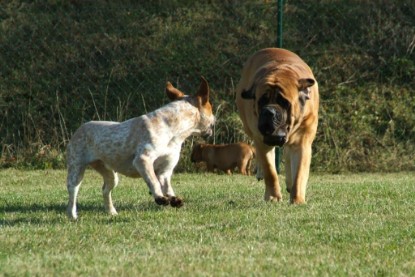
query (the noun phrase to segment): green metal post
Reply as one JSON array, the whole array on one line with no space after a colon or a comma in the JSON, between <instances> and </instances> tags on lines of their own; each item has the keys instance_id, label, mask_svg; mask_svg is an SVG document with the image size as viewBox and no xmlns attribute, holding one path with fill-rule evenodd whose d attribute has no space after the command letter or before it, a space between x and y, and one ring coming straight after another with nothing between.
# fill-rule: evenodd
<instances>
[{"instance_id":1,"label":"green metal post","mask_svg":"<svg viewBox=\"0 0 415 277\"><path fill-rule=\"evenodd\" d=\"M283 0L277 0L278 2L277 19L278 19L277 36L277 47L281 48L282 46L282 41L283 23Z\"/></svg>"},{"instance_id":2,"label":"green metal post","mask_svg":"<svg viewBox=\"0 0 415 277\"><path fill-rule=\"evenodd\" d=\"M277 47L282 48L282 44L283 20L283 0L277 0L278 2L278 6L277 15L278 19L277 36ZM276 147L275 152L275 157L276 169L279 174L281 171L280 165L281 163L281 149L280 147Z\"/></svg>"}]
</instances>

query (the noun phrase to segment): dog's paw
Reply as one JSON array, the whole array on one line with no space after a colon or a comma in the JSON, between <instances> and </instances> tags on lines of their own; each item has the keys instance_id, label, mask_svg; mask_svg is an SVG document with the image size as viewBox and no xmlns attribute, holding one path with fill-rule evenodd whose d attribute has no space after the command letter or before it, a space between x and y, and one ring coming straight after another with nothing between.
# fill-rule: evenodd
<instances>
[{"instance_id":1,"label":"dog's paw","mask_svg":"<svg viewBox=\"0 0 415 277\"><path fill-rule=\"evenodd\" d=\"M78 218L77 214L76 209L72 209L71 207L68 207L66 213L68 218L73 221L76 221Z\"/></svg>"},{"instance_id":2,"label":"dog's paw","mask_svg":"<svg viewBox=\"0 0 415 277\"><path fill-rule=\"evenodd\" d=\"M307 203L306 202L304 198L305 197L297 196L295 197L293 198L292 196L290 199L290 203L293 204L299 205Z\"/></svg>"},{"instance_id":3,"label":"dog's paw","mask_svg":"<svg viewBox=\"0 0 415 277\"><path fill-rule=\"evenodd\" d=\"M264 196L264 200L268 202L280 202L282 201L282 197L281 193L279 193L275 195L270 195L266 193Z\"/></svg>"},{"instance_id":4,"label":"dog's paw","mask_svg":"<svg viewBox=\"0 0 415 277\"><path fill-rule=\"evenodd\" d=\"M114 209L112 209L106 212L111 216L117 216L118 214L116 210Z\"/></svg>"},{"instance_id":5,"label":"dog's paw","mask_svg":"<svg viewBox=\"0 0 415 277\"><path fill-rule=\"evenodd\" d=\"M155 201L158 205L162 205L164 206L169 205L170 201L169 202L169 198L162 196L164 197L157 197L156 196Z\"/></svg>"},{"instance_id":6,"label":"dog's paw","mask_svg":"<svg viewBox=\"0 0 415 277\"><path fill-rule=\"evenodd\" d=\"M77 221L78 219L77 215L68 215L68 219L71 221Z\"/></svg>"},{"instance_id":7,"label":"dog's paw","mask_svg":"<svg viewBox=\"0 0 415 277\"><path fill-rule=\"evenodd\" d=\"M179 208L183 206L184 202L183 199L180 198L175 196L171 196L173 197L170 197L170 205L173 207Z\"/></svg>"}]
</instances>

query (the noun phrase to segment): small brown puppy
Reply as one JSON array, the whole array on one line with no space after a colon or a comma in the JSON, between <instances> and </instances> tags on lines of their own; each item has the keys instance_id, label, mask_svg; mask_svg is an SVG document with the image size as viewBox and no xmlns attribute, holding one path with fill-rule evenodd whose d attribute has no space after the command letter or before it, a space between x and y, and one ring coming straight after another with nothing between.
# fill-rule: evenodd
<instances>
[{"instance_id":1,"label":"small brown puppy","mask_svg":"<svg viewBox=\"0 0 415 277\"><path fill-rule=\"evenodd\" d=\"M234 143L232 144L222 144L218 145L208 144L198 144L194 146L191 156L191 161L195 163L196 162L206 162L208 171L213 172L215 168L221 170L230 175L232 170L236 167L238 167L242 175L250 175L250 168L252 159L255 157L255 149L251 146L245 143Z\"/></svg>"}]
</instances>

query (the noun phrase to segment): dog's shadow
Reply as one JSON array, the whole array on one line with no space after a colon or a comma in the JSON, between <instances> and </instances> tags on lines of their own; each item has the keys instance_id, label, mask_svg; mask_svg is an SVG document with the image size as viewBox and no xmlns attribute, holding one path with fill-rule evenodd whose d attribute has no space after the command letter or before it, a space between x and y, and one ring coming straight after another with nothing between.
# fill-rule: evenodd
<instances>
[{"instance_id":1,"label":"dog's shadow","mask_svg":"<svg viewBox=\"0 0 415 277\"><path fill-rule=\"evenodd\" d=\"M33 215L40 212L46 214L63 212L66 208L64 204L44 204L46 205L38 204L30 204L26 205L19 203L7 203L1 210L2 215L0 218L0 227L9 226L14 226L22 224L34 224L39 225L52 224L57 223L61 221L59 217L53 216L41 216Z\"/></svg>"},{"instance_id":2,"label":"dog's shadow","mask_svg":"<svg viewBox=\"0 0 415 277\"><path fill-rule=\"evenodd\" d=\"M70 221L66 215L67 203L39 204L36 203L27 205L14 203L7 203L0 211L2 214L0 217L0 227L9 226L14 226L24 224L44 225L59 224ZM133 203L126 203L126 202L115 204L118 212L120 213L149 212L158 212L163 209L163 206L159 206L151 200ZM79 214L86 213L95 213L98 215L103 215L104 217L99 216L101 222L106 222L110 223L114 220L119 221L131 221L131 219L126 217L118 216L113 217L106 214L102 203L94 202L88 203L79 203L77 206ZM34 215L38 213L43 213L45 216Z\"/></svg>"}]
</instances>

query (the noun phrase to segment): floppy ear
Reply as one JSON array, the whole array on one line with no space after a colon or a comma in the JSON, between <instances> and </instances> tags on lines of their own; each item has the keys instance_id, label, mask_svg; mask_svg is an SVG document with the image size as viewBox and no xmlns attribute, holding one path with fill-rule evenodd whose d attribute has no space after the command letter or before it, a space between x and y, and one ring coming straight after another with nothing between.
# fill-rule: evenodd
<instances>
[{"instance_id":1,"label":"floppy ear","mask_svg":"<svg viewBox=\"0 0 415 277\"><path fill-rule=\"evenodd\" d=\"M174 101L182 98L186 95L184 93L177 89L169 82L166 83L166 88L165 90L166 94L171 101Z\"/></svg>"},{"instance_id":2,"label":"floppy ear","mask_svg":"<svg viewBox=\"0 0 415 277\"><path fill-rule=\"evenodd\" d=\"M254 99L255 99L255 86L253 85L252 87L247 90L242 90L241 95L242 98L247 100Z\"/></svg>"},{"instance_id":3,"label":"floppy ear","mask_svg":"<svg viewBox=\"0 0 415 277\"><path fill-rule=\"evenodd\" d=\"M315 80L311 78L306 78L302 79L299 79L298 82L299 85L298 85L300 96L306 100L310 99L310 91L309 87L313 86L315 84Z\"/></svg>"},{"instance_id":4,"label":"floppy ear","mask_svg":"<svg viewBox=\"0 0 415 277\"><path fill-rule=\"evenodd\" d=\"M275 65L269 65L259 69L255 74L254 81L251 87L247 90L243 90L241 94L241 97L248 100L253 99L255 100L255 94L257 81L263 78L268 74L271 74L278 69Z\"/></svg>"},{"instance_id":5,"label":"floppy ear","mask_svg":"<svg viewBox=\"0 0 415 277\"><path fill-rule=\"evenodd\" d=\"M199 89L196 96L200 97L201 101L201 104L204 105L209 101L209 95L210 91L208 83L204 77L202 75L201 78L201 82L199 88Z\"/></svg>"}]
</instances>

